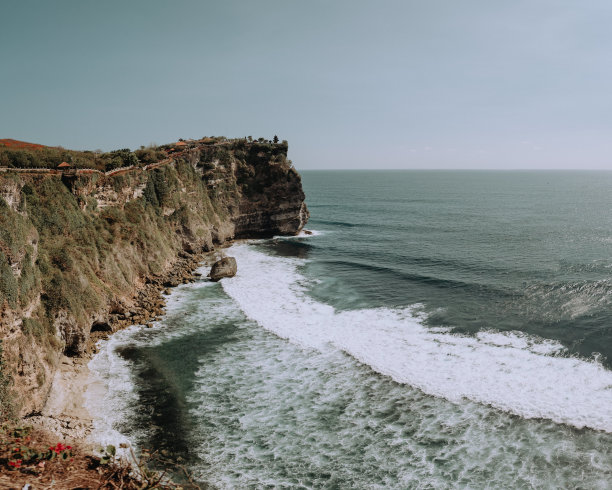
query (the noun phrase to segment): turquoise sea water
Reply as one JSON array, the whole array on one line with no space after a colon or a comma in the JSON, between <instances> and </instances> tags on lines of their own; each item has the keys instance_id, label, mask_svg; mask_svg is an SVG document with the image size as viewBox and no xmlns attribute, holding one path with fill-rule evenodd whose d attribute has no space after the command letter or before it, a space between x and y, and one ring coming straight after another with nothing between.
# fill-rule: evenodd
<instances>
[{"instance_id":1,"label":"turquoise sea water","mask_svg":"<svg viewBox=\"0 0 612 490\"><path fill-rule=\"evenodd\" d=\"M203 280L176 288L168 299L167 314L154 329L133 328L114 335L91 364L91 370L109 386L98 429L125 435L138 447L158 447L183 456L199 480L221 488L612 488L612 172L406 172L303 172L303 181L311 214L310 235L242 243L227 251L238 259L238 276L216 284Z\"/></svg>"}]
</instances>

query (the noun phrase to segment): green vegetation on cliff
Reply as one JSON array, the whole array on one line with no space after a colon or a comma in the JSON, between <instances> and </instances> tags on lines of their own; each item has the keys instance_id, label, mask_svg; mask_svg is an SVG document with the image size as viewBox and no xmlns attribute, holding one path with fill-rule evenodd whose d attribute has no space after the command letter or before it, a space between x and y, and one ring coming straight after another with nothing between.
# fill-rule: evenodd
<instances>
[{"instance_id":1,"label":"green vegetation on cliff","mask_svg":"<svg viewBox=\"0 0 612 490\"><path fill-rule=\"evenodd\" d=\"M110 152L92 151L81 151L67 150L62 148L50 147L17 149L9 148L0 144L0 167L17 168L56 168L61 162L67 162L74 168L87 168L107 171L126 166L135 165L144 165L157 162L167 156L164 152L155 148L142 148L133 152L128 149L122 149Z\"/></svg>"},{"instance_id":2,"label":"green vegetation on cliff","mask_svg":"<svg viewBox=\"0 0 612 490\"><path fill-rule=\"evenodd\" d=\"M8 411L8 391L16 394L20 413L40 409L60 355L82 355L94 326L111 323L111 317L128 309L136 292L146 281L167 271L179 254L190 254L212 249L215 243L221 243L236 236L269 236L280 233L297 233L308 218L299 176L287 158L287 144L243 139L208 138L159 148L143 149L140 154L122 150L113 153L124 164L133 158L152 161L168 152L172 155L146 171L140 164L129 171L113 175L94 173L0 173L0 335L5 339L3 358L5 362L0 371L0 411ZM22 150L4 149L0 154L22 151L26 160L35 155L64 156L61 149L26 149Z\"/></svg>"},{"instance_id":3,"label":"green vegetation on cliff","mask_svg":"<svg viewBox=\"0 0 612 490\"><path fill-rule=\"evenodd\" d=\"M28 169L56 168L63 162L69 163L72 168L83 169L95 169L103 172L129 166L143 166L164 160L170 154L175 153L190 147L216 147L220 145L226 145L226 151L232 151L249 144L248 138L229 139L222 137L205 137L199 140L179 140L179 142L159 146L151 145L147 147L143 146L133 152L127 148L105 152L101 150L89 151L79 151L20 142L13 140L0 140L0 167ZM283 148L286 154L287 148L287 142L278 143L278 138L273 142L262 138L252 143L257 144L269 151L277 151Z\"/></svg>"}]
</instances>

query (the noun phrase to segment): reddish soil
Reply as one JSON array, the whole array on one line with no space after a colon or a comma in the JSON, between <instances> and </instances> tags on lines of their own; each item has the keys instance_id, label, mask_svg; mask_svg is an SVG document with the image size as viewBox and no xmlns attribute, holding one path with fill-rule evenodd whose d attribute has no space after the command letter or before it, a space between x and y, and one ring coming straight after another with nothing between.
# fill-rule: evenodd
<instances>
[{"instance_id":1,"label":"reddish soil","mask_svg":"<svg viewBox=\"0 0 612 490\"><path fill-rule=\"evenodd\" d=\"M3 145L8 148L15 149L41 149L47 147L44 145L37 144L11 139L0 139L0 145Z\"/></svg>"}]
</instances>

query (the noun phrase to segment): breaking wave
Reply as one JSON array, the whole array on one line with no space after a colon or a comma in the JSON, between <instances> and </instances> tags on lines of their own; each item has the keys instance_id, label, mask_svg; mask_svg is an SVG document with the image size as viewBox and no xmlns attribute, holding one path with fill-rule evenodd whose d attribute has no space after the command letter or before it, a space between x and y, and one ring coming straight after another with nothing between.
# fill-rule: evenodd
<instances>
[{"instance_id":1,"label":"breaking wave","mask_svg":"<svg viewBox=\"0 0 612 490\"><path fill-rule=\"evenodd\" d=\"M595 359L587 359L569 356L560 343L519 332L497 332L493 327L471 336L452 334L448 328L428 328L423 323L424 317L416 313L418 304L407 308L379 308L339 311L328 305L314 300L307 295L307 280L298 270L306 262L301 259L268 256L247 243L232 247L232 254L238 259L239 269L237 276L223 281L223 288L237 303L247 316L266 329L306 349L326 350L333 349L342 351L378 372L400 382L420 389L425 393L456 402L467 399L527 418L543 418L580 428L585 427L612 432L612 371L606 369Z\"/></svg>"}]
</instances>

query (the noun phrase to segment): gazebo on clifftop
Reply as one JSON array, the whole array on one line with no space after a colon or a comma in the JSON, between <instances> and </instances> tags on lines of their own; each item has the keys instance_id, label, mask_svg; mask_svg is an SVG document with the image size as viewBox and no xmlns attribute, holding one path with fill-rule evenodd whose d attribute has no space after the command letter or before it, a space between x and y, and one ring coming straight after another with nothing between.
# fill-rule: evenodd
<instances>
[{"instance_id":1,"label":"gazebo on clifftop","mask_svg":"<svg viewBox=\"0 0 612 490\"><path fill-rule=\"evenodd\" d=\"M64 161L57 166L57 170L61 173L62 177L62 178L76 175L77 169L72 167L70 164Z\"/></svg>"}]
</instances>

